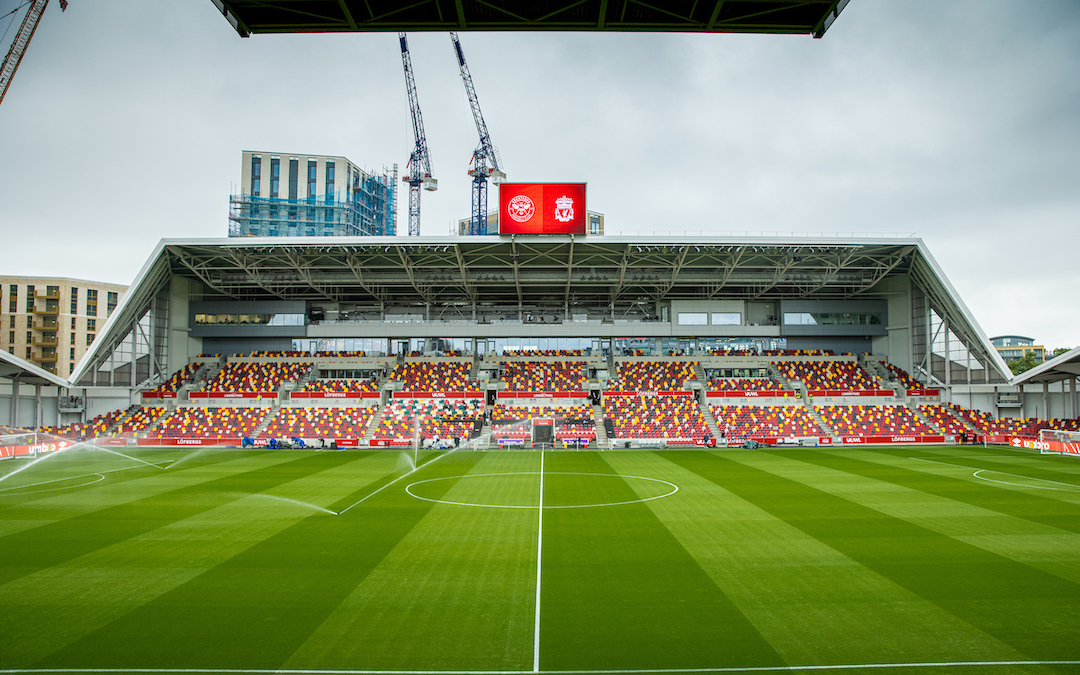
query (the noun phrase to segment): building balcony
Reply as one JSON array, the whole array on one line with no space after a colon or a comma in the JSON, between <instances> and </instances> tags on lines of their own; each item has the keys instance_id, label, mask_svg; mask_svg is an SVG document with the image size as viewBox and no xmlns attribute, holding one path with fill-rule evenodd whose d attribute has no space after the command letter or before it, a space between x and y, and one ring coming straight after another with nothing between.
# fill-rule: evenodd
<instances>
[{"instance_id":1,"label":"building balcony","mask_svg":"<svg viewBox=\"0 0 1080 675\"><path fill-rule=\"evenodd\" d=\"M59 344L55 335L51 337L44 336L39 338L35 336L32 342L32 345L38 347L50 347L55 348L59 346Z\"/></svg>"},{"instance_id":2,"label":"building balcony","mask_svg":"<svg viewBox=\"0 0 1080 675\"><path fill-rule=\"evenodd\" d=\"M34 299L49 300L60 300L60 294L59 290L51 291L48 290L44 291L39 291L35 290L34 295Z\"/></svg>"},{"instance_id":3,"label":"building balcony","mask_svg":"<svg viewBox=\"0 0 1080 675\"><path fill-rule=\"evenodd\" d=\"M58 357L56 353L46 353L48 352L32 356L31 361L37 363L50 363L54 364L58 361Z\"/></svg>"},{"instance_id":4,"label":"building balcony","mask_svg":"<svg viewBox=\"0 0 1080 675\"><path fill-rule=\"evenodd\" d=\"M59 304L47 303L44 307L38 306L36 303L33 308L33 314L41 316L59 316L60 311Z\"/></svg>"},{"instance_id":5,"label":"building balcony","mask_svg":"<svg viewBox=\"0 0 1080 675\"><path fill-rule=\"evenodd\" d=\"M58 329L59 325L57 318L49 316L45 316L39 321L35 320L32 325L32 329L40 331L43 330L47 330L54 331Z\"/></svg>"}]
</instances>

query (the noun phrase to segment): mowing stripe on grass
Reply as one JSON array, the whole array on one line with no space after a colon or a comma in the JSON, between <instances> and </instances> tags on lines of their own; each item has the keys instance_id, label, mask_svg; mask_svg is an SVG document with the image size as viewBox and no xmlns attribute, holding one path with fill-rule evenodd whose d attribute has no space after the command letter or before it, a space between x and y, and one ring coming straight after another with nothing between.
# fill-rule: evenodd
<instances>
[{"instance_id":1,"label":"mowing stripe on grass","mask_svg":"<svg viewBox=\"0 0 1080 675\"><path fill-rule=\"evenodd\" d=\"M423 481L434 474L441 479L424 485L425 490L445 489L446 503L415 501L431 508L380 562L364 577L281 667L286 668L330 668L475 670L530 669L533 649L537 523L535 510L488 509L454 505L449 501L499 501L514 493L536 505L538 452L474 453L455 453L412 478ZM402 484L372 500L381 503L395 495L406 495ZM350 519L367 513L371 500L351 512ZM531 469L531 475L520 476L521 469ZM466 455L471 466L461 463Z\"/></svg>"},{"instance_id":2,"label":"mowing stripe on grass","mask_svg":"<svg viewBox=\"0 0 1080 675\"><path fill-rule=\"evenodd\" d=\"M886 515L794 480L748 465L738 453L721 456L720 461L697 467L700 474L895 582L952 613L1033 659L1076 659L1080 653L1073 631L1080 602L1080 586L919 526ZM748 455L747 462L761 455Z\"/></svg>"},{"instance_id":3,"label":"mowing stripe on grass","mask_svg":"<svg viewBox=\"0 0 1080 675\"><path fill-rule=\"evenodd\" d=\"M782 660L645 504L631 503L619 506L581 509L545 509L544 520L541 666L543 670L632 668L708 667L782 664ZM600 455L591 453L552 453L548 459L545 474L545 505L636 501L639 497Z\"/></svg>"},{"instance_id":4,"label":"mowing stripe on grass","mask_svg":"<svg viewBox=\"0 0 1080 675\"><path fill-rule=\"evenodd\" d=\"M410 498L401 491L386 490L344 519L316 514L254 544L250 548L40 661L43 667L279 668L358 584L428 512L433 505ZM468 466L480 458L462 454L452 466ZM320 454L313 459L328 461L343 454ZM441 461L436 467L451 466Z\"/></svg>"},{"instance_id":5,"label":"mowing stripe on grass","mask_svg":"<svg viewBox=\"0 0 1080 675\"><path fill-rule=\"evenodd\" d=\"M719 459L699 451L607 454L606 459L622 471L664 476L680 485L679 498L650 502L649 507L787 663L810 664L921 660L1016 659L1023 655L930 602L887 579L814 538L687 468L718 463ZM772 460L775 455L765 454L762 460Z\"/></svg>"},{"instance_id":6,"label":"mowing stripe on grass","mask_svg":"<svg viewBox=\"0 0 1080 675\"><path fill-rule=\"evenodd\" d=\"M540 668L541 607L542 569L543 524L544 502L544 452L541 448L540 455L540 462L537 518L538 516L537 535L536 559L535 605L534 616L533 661L533 672L539 672Z\"/></svg>"}]
</instances>

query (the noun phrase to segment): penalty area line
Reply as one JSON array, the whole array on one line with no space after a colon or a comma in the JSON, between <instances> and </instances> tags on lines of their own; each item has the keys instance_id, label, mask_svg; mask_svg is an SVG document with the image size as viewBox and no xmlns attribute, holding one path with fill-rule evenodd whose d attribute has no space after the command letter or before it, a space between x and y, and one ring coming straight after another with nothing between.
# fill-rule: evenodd
<instances>
[{"instance_id":1,"label":"penalty area line","mask_svg":"<svg viewBox=\"0 0 1080 675\"><path fill-rule=\"evenodd\" d=\"M1080 660L1012 660L1008 661L951 661L929 662L841 664L699 668L608 669L604 670L552 670L538 671L550 675L671 675L705 673L744 673L767 672L834 671L862 669L878 669L1010 666L1080 666ZM165 674L281 675L528 675L537 671L523 670L373 670L351 669L284 669L186 668L34 668L28 669L0 669L0 675L43 675L69 673L134 674L138 673Z\"/></svg>"}]
</instances>

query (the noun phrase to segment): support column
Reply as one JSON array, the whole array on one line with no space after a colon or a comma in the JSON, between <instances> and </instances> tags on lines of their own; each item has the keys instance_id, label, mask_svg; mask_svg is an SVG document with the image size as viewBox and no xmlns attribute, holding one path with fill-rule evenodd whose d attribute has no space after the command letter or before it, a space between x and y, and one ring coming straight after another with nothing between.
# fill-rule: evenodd
<instances>
[{"instance_id":1,"label":"support column","mask_svg":"<svg viewBox=\"0 0 1080 675\"><path fill-rule=\"evenodd\" d=\"M10 409L10 421L9 426L14 427L18 427L18 418L20 379L20 375L15 375L12 379L12 395Z\"/></svg>"},{"instance_id":2,"label":"support column","mask_svg":"<svg viewBox=\"0 0 1080 675\"><path fill-rule=\"evenodd\" d=\"M1077 400L1076 377L1069 378L1070 400L1070 417L1074 418L1078 417Z\"/></svg>"},{"instance_id":3,"label":"support column","mask_svg":"<svg viewBox=\"0 0 1080 675\"><path fill-rule=\"evenodd\" d=\"M34 424L35 428L40 428L42 426L42 409L41 405L42 393L42 386L38 383L35 387L34 412Z\"/></svg>"},{"instance_id":4,"label":"support column","mask_svg":"<svg viewBox=\"0 0 1080 675\"><path fill-rule=\"evenodd\" d=\"M1049 384L1044 381L1043 385L1044 418L1045 419L1051 419L1049 408Z\"/></svg>"},{"instance_id":5,"label":"support column","mask_svg":"<svg viewBox=\"0 0 1080 675\"><path fill-rule=\"evenodd\" d=\"M137 333L139 329L138 320L133 320L131 327L131 348L130 371L130 385L133 389L137 383Z\"/></svg>"},{"instance_id":6,"label":"support column","mask_svg":"<svg viewBox=\"0 0 1080 675\"><path fill-rule=\"evenodd\" d=\"M944 336L944 380L946 388L950 393L950 401L951 399L951 353L949 321L943 317L942 320L943 325L942 329Z\"/></svg>"}]
</instances>

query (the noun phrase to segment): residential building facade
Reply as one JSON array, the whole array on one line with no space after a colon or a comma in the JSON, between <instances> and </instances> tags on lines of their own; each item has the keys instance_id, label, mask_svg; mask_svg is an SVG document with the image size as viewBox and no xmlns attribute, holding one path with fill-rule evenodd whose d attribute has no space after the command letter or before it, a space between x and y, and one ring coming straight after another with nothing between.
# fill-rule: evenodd
<instances>
[{"instance_id":1,"label":"residential building facade","mask_svg":"<svg viewBox=\"0 0 1080 675\"><path fill-rule=\"evenodd\" d=\"M126 292L127 286L101 282L64 278L0 276L2 299L0 310L0 348L61 377L66 377L72 372Z\"/></svg>"}]
</instances>

